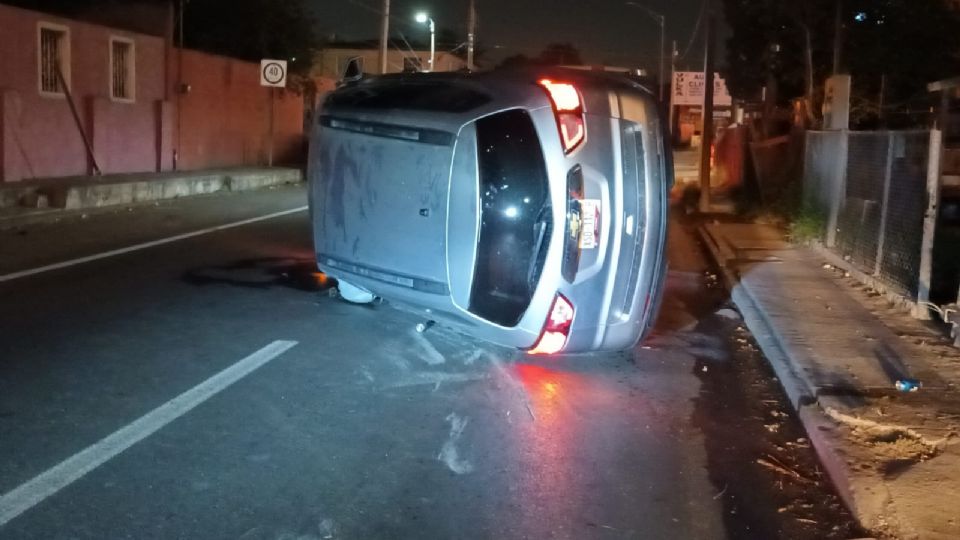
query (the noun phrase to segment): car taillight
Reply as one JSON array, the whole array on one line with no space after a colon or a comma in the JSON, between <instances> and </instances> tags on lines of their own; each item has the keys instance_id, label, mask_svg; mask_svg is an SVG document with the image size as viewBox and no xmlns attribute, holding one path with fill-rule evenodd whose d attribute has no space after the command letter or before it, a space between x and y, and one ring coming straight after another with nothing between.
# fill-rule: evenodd
<instances>
[{"instance_id":1,"label":"car taillight","mask_svg":"<svg viewBox=\"0 0 960 540\"><path fill-rule=\"evenodd\" d=\"M575 312L574 306L562 295L558 293L555 298L548 318L537 344L527 353L533 355L545 355L554 354L561 351L566 344L568 338Z\"/></svg>"},{"instance_id":2,"label":"car taillight","mask_svg":"<svg viewBox=\"0 0 960 540\"><path fill-rule=\"evenodd\" d=\"M571 154L586 138L583 103L581 96L576 87L569 83L555 82L548 79L543 79L538 82L547 92L551 100L565 154Z\"/></svg>"}]
</instances>

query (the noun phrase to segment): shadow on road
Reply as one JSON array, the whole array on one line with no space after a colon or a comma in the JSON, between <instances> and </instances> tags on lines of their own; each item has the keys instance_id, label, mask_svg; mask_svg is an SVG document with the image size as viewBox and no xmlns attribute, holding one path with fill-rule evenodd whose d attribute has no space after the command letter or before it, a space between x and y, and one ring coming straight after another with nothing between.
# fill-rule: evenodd
<instances>
[{"instance_id":1,"label":"shadow on road","mask_svg":"<svg viewBox=\"0 0 960 540\"><path fill-rule=\"evenodd\" d=\"M244 259L227 265L207 267L188 271L182 276L182 280L193 285L203 286L220 284L257 289L267 289L278 286L286 287L306 292L321 292L336 286L336 281L317 270L316 263L311 259L278 257L280 258L266 258Z\"/></svg>"}]
</instances>

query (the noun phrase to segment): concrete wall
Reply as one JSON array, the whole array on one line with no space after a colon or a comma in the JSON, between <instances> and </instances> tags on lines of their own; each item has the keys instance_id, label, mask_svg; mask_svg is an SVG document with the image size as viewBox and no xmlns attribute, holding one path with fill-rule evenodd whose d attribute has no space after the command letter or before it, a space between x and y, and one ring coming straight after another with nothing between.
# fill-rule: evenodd
<instances>
[{"instance_id":1,"label":"concrete wall","mask_svg":"<svg viewBox=\"0 0 960 540\"><path fill-rule=\"evenodd\" d=\"M180 54L163 38L105 27L0 4L0 183L25 179L85 175L93 173L80 130L90 140L96 160L104 174L173 170L175 154L178 169L203 169L216 167L266 164L269 152L270 92L259 84L259 65L193 51L182 52L182 79L192 90L181 94L176 80L181 71ZM69 64L64 66L80 122L78 127L65 97L41 94L39 87L39 24L52 23L69 28ZM292 163L301 157L303 145L303 98L292 93L277 90L275 108L275 163ZM135 47L135 93L132 101L118 101L111 98L110 79L110 37L130 39Z\"/></svg>"},{"instance_id":2,"label":"concrete wall","mask_svg":"<svg viewBox=\"0 0 960 540\"><path fill-rule=\"evenodd\" d=\"M260 85L259 65L185 49L182 60L182 82L190 87L188 92L180 92L173 97L174 104L180 107L178 118L180 124L179 141L175 140L173 145L179 147L179 168L190 169L242 165L262 165L267 163L270 137L270 90ZM303 148L303 97L288 91L276 89L274 93L274 163L292 163L301 160ZM171 72L176 74L180 61L176 52L170 57L174 66Z\"/></svg>"},{"instance_id":3,"label":"concrete wall","mask_svg":"<svg viewBox=\"0 0 960 540\"><path fill-rule=\"evenodd\" d=\"M136 172L155 169L158 126L157 102L163 100L166 91L164 70L166 50L164 39L78 22L0 4L0 91L3 95L1 116L4 150L0 180L9 181L30 178L89 174L91 169L79 130L83 129L94 141L94 153L104 173ZM40 22L59 24L69 29L69 84L82 123L78 129L65 97L40 95L38 77L38 36ZM112 36L131 39L135 45L135 101L127 103L110 100L109 42Z\"/></svg>"}]
</instances>

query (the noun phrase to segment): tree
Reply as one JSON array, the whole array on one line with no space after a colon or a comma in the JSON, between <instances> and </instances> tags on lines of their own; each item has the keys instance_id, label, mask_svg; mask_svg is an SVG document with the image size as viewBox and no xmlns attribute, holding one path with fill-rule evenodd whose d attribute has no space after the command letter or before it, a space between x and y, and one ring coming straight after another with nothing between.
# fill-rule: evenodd
<instances>
[{"instance_id":1,"label":"tree","mask_svg":"<svg viewBox=\"0 0 960 540\"><path fill-rule=\"evenodd\" d=\"M529 57L523 54L516 54L503 59L498 66L498 68L513 68L532 65L536 62Z\"/></svg>"},{"instance_id":2,"label":"tree","mask_svg":"<svg viewBox=\"0 0 960 540\"><path fill-rule=\"evenodd\" d=\"M897 106L925 98L927 82L960 73L960 16L942 0L844 0L842 6L842 70L851 74L854 82L854 99L878 102L881 79L885 80L885 102ZM813 110L818 110L822 95L818 89L832 70L835 18L838 0L797 0L790 2L775 0L724 0L726 19L733 32L727 43L728 67L727 81L732 93L741 99L756 99L769 78L779 87L781 101L806 95Z\"/></svg>"},{"instance_id":3,"label":"tree","mask_svg":"<svg viewBox=\"0 0 960 540\"><path fill-rule=\"evenodd\" d=\"M555 43L546 46L544 50L536 57L532 58L522 54L517 54L504 58L499 64L498 68L510 68L534 65L541 66L570 65L582 65L583 63L578 49L569 43Z\"/></svg>"},{"instance_id":4,"label":"tree","mask_svg":"<svg viewBox=\"0 0 960 540\"><path fill-rule=\"evenodd\" d=\"M579 50L570 43L554 43L548 45L540 54L538 58L538 63L546 65L582 65L583 63Z\"/></svg>"}]
</instances>

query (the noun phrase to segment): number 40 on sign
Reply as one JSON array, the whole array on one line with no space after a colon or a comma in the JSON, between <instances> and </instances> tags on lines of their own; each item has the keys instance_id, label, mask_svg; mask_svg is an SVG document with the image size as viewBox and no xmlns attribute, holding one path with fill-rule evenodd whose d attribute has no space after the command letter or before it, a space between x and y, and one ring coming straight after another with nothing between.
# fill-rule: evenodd
<instances>
[{"instance_id":1,"label":"number 40 on sign","mask_svg":"<svg viewBox=\"0 0 960 540\"><path fill-rule=\"evenodd\" d=\"M287 72L287 60L262 59L260 69L260 85L270 87L278 87L282 88L286 86Z\"/></svg>"}]
</instances>

